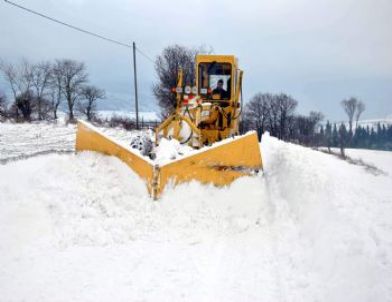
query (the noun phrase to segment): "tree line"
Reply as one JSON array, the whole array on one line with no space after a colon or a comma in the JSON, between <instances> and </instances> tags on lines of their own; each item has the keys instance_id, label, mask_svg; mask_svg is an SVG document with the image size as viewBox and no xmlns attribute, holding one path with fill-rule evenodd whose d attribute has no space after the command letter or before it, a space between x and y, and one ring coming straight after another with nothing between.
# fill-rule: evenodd
<instances>
[{"instance_id":1,"label":"tree line","mask_svg":"<svg viewBox=\"0 0 392 302\"><path fill-rule=\"evenodd\" d=\"M36 63L32 63L26 60L22 60L16 64L0 61L0 71L9 85L12 94L12 98L9 102L5 94L0 94L0 116L4 118L11 119L16 121L51 120L57 120L59 106L65 103L65 106L68 110L68 121L74 121L75 117L75 113L85 115L89 121L96 115L96 101L105 97L105 91L89 84L87 69L85 63L67 59L58 59L53 62L45 61Z\"/></svg>"},{"instance_id":2,"label":"tree line","mask_svg":"<svg viewBox=\"0 0 392 302\"><path fill-rule=\"evenodd\" d=\"M319 145L326 146L330 153L331 147L336 147L340 148L341 156L346 158L344 148L359 148L383 150L392 150L392 125L387 125L379 123L362 126L359 123L360 116L365 111L366 107L364 103L353 97L341 101L341 105L348 118L347 123L333 124L333 125L327 120L326 126L322 125L319 130Z\"/></svg>"},{"instance_id":3,"label":"tree line","mask_svg":"<svg viewBox=\"0 0 392 302\"><path fill-rule=\"evenodd\" d=\"M350 134L349 127L346 127L346 124L342 123L338 126L336 123L332 124L328 121L325 126L321 126L319 134L320 140L319 145L329 147L327 148L335 147L340 148L342 144L341 142L341 138L345 138L343 144L343 148L357 148L381 150L392 151L392 125L387 125L379 123L375 125L367 125L365 126L357 125L350 139Z\"/></svg>"},{"instance_id":4,"label":"tree line","mask_svg":"<svg viewBox=\"0 0 392 302\"><path fill-rule=\"evenodd\" d=\"M256 130L259 137L267 130L271 135L283 140L310 146L316 144L316 141L319 139L317 130L324 117L321 112L312 111L307 115L302 115L295 113L298 103L295 99L288 95L283 93L278 94L264 93L258 93L250 99L250 100L245 106L241 126L241 132L245 132L251 130Z\"/></svg>"},{"instance_id":5,"label":"tree line","mask_svg":"<svg viewBox=\"0 0 392 302\"><path fill-rule=\"evenodd\" d=\"M339 148L342 156L345 157L345 148L361 148L383 150L392 150L392 125L387 125L379 123L375 125L360 126L359 120L366 107L363 102L353 97L341 101L341 106L347 116L347 123L336 123L332 124L328 121L323 124L324 116L321 112L312 111L309 115L301 115L296 113L297 101L291 97L283 93L280 94L258 93L245 105L241 129L243 133L249 130L256 130L260 139L262 134L267 130L271 135L283 140L300 144L312 147L327 147L329 151L333 147Z\"/></svg>"}]
</instances>

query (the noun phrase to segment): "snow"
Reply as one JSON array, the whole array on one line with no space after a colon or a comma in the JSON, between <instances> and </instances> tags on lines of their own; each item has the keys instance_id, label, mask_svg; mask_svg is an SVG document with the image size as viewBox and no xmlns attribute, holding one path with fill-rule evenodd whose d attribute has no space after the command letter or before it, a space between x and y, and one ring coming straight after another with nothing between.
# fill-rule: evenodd
<instances>
[{"instance_id":1,"label":"snow","mask_svg":"<svg viewBox=\"0 0 392 302\"><path fill-rule=\"evenodd\" d=\"M353 121L353 127L354 131L357 126L357 125L363 127L364 128L368 127L371 129L372 127L375 131L376 130L378 125L387 127L391 125L392 125L392 115L389 115L384 118L380 118L370 119L359 120L357 124L356 121ZM338 126L343 123L349 129L349 125L348 121L341 121L336 123ZM323 124L325 128L326 123L323 123Z\"/></svg>"},{"instance_id":2,"label":"snow","mask_svg":"<svg viewBox=\"0 0 392 302\"><path fill-rule=\"evenodd\" d=\"M392 152L388 151L371 150L357 149L345 149L346 155L354 159L361 160L377 167L382 171L392 176L392 158L391 154Z\"/></svg>"},{"instance_id":3,"label":"snow","mask_svg":"<svg viewBox=\"0 0 392 302\"><path fill-rule=\"evenodd\" d=\"M0 162L7 160L17 159L23 157L27 157L39 154L54 152L70 152L74 151L75 140L76 136L76 126L72 124L67 125L60 121L58 124L41 122L42 123L22 123L18 124L6 122L8 123L0 123Z\"/></svg>"},{"instance_id":4,"label":"snow","mask_svg":"<svg viewBox=\"0 0 392 302\"><path fill-rule=\"evenodd\" d=\"M174 139L169 139L161 138L159 145L156 149L156 157L154 163L161 166L169 164L174 161L198 154L198 153L202 153L207 151L232 142L234 140L242 138L246 136L254 135L256 131L248 131L247 133L226 139L215 143L209 146L205 146L200 149L194 149L185 144L182 144L178 141Z\"/></svg>"},{"instance_id":5,"label":"snow","mask_svg":"<svg viewBox=\"0 0 392 302\"><path fill-rule=\"evenodd\" d=\"M10 123L2 123L0 131L0 163L26 158L42 154L57 153L69 153L75 151L76 124L67 124L63 121L56 123L24 123L20 124ZM215 148L227 142L216 142L213 146L207 147L200 150L195 150L185 144L180 144L177 140L173 139L168 140L164 138L160 140L160 145L154 150L156 157L153 161L147 156L143 156L140 151L131 147L132 139L137 136L147 136L152 142L156 141L153 131L148 129L129 131L119 127L113 128L109 127L95 126L82 120L78 121L92 128L97 132L109 139L113 141L137 155L142 157L152 164L166 165L175 160L206 151L207 148ZM251 132L244 135L251 135Z\"/></svg>"},{"instance_id":6,"label":"snow","mask_svg":"<svg viewBox=\"0 0 392 302\"><path fill-rule=\"evenodd\" d=\"M118 159L90 152L75 154L49 154L6 163L0 166L0 301L392 301L392 206L391 173L375 175L360 166L352 165L333 156L277 140L264 134L261 146L265 168L263 175L238 179L230 187L218 188L193 182L168 189L160 201L154 202L148 196L144 183ZM0 138L17 144L19 136L29 147L22 144L25 153L32 154L36 146L34 133L42 131L42 126L8 128L0 124ZM392 153L362 150L356 155L380 168L391 167ZM58 130L57 150L68 149L71 141L72 130L47 126L53 141ZM8 146L1 156L10 157L21 148ZM65 139L60 137L68 131L70 136Z\"/></svg>"},{"instance_id":7,"label":"snow","mask_svg":"<svg viewBox=\"0 0 392 302\"><path fill-rule=\"evenodd\" d=\"M114 116L125 118L135 119L136 117L136 113L134 112L121 111L117 110L113 111L107 110L99 110L98 113L99 117L104 118L110 118ZM159 121L161 120L157 114L156 112L139 112L139 120L141 121L143 120L144 122Z\"/></svg>"},{"instance_id":8,"label":"snow","mask_svg":"<svg viewBox=\"0 0 392 302\"><path fill-rule=\"evenodd\" d=\"M150 129L128 131L122 128L117 128L97 127L83 121L79 121L104 136L108 139L113 141L139 156L143 156L144 159L154 165L159 165L161 166L169 164L174 161L188 157L223 145L245 136L252 135L256 132L250 131L242 135L236 136L223 141L217 142L210 146L206 146L201 149L194 149L186 144L182 144L175 139L171 139L161 138L157 147L154 146L152 151L155 155L155 157L152 161L148 156L143 155L141 151L137 149L132 149L131 144L132 138L139 136L145 137L152 142L155 142L155 137L154 132Z\"/></svg>"},{"instance_id":9,"label":"snow","mask_svg":"<svg viewBox=\"0 0 392 302\"><path fill-rule=\"evenodd\" d=\"M180 142L174 139L169 140L163 137L160 141L159 146L157 146L156 150L156 154L155 163L162 165L164 164L180 158L184 155L190 154L193 150L190 146L180 144Z\"/></svg>"},{"instance_id":10,"label":"snow","mask_svg":"<svg viewBox=\"0 0 392 302\"><path fill-rule=\"evenodd\" d=\"M364 128L368 127L373 128L375 129L379 123L382 126L387 126L385 127L392 125L392 115L390 115L385 118L381 119L374 119L362 120L358 121L358 125L364 127Z\"/></svg>"}]
</instances>

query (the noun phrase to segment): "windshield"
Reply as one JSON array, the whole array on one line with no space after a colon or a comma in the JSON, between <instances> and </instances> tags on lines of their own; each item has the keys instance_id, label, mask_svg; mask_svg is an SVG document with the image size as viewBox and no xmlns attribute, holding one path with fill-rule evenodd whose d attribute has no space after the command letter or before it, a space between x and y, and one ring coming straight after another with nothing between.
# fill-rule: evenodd
<instances>
[{"instance_id":1,"label":"windshield","mask_svg":"<svg viewBox=\"0 0 392 302\"><path fill-rule=\"evenodd\" d=\"M224 100L229 100L231 96L231 64L227 63L221 63L214 62L210 63L200 63L198 73L199 71L199 93L203 99Z\"/></svg>"}]
</instances>

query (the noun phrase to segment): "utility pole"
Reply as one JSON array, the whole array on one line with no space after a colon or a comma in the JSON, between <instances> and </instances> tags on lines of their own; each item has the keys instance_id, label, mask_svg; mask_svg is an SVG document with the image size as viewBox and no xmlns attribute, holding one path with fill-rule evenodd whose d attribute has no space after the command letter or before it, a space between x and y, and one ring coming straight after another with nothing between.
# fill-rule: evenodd
<instances>
[{"instance_id":1,"label":"utility pole","mask_svg":"<svg viewBox=\"0 0 392 302\"><path fill-rule=\"evenodd\" d=\"M134 86L135 98L136 124L136 128L139 129L139 118L138 101L138 96L137 81L137 77L136 58L136 45L134 41L133 43L133 60L134 78Z\"/></svg>"}]
</instances>

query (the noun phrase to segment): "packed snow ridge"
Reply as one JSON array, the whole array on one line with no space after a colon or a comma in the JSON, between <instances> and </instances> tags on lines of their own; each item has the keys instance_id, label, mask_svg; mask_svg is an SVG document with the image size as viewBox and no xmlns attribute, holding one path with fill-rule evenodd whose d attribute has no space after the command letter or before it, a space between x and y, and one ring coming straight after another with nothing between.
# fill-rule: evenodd
<instances>
[{"instance_id":1,"label":"packed snow ridge","mask_svg":"<svg viewBox=\"0 0 392 302\"><path fill-rule=\"evenodd\" d=\"M295 145L282 142L268 136L263 136L261 147L265 168L263 175L240 178L229 187L218 188L194 182L167 189L161 200L154 202L149 197L144 183L124 164L116 158L90 152L43 155L0 165L0 301L329 301L392 301L392 295L392 152L356 151L353 156L370 161L385 173L377 176L367 172L363 167L352 165L335 157ZM70 137L59 139L57 149L68 148ZM0 125L0 139L9 141L7 131ZM37 147L26 140L26 150ZM35 140L33 127L29 127L31 139ZM10 155L12 147L5 152Z\"/></svg>"}]
</instances>

